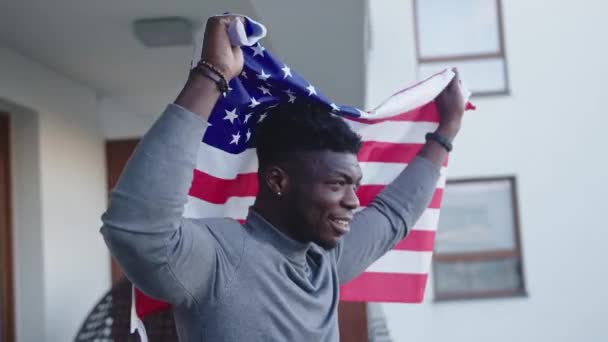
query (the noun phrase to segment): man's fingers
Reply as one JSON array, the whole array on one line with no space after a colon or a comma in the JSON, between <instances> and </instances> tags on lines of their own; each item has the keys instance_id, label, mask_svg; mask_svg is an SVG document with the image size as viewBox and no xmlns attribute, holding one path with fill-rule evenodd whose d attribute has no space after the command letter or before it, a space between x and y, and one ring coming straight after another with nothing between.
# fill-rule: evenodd
<instances>
[{"instance_id":1,"label":"man's fingers","mask_svg":"<svg viewBox=\"0 0 608 342\"><path fill-rule=\"evenodd\" d=\"M447 89L448 88L452 89L456 89L459 87L460 81L458 69L454 67L452 70L455 74L453 78L448 85Z\"/></svg>"}]
</instances>

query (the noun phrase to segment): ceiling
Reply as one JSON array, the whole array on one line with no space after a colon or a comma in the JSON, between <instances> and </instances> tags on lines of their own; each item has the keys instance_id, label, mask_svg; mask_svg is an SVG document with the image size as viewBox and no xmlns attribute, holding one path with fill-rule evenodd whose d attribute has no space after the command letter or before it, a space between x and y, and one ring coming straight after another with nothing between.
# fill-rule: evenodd
<instances>
[{"instance_id":1,"label":"ceiling","mask_svg":"<svg viewBox=\"0 0 608 342\"><path fill-rule=\"evenodd\" d=\"M264 44L297 66L298 70L307 77L322 83L326 73L318 68L351 74L355 71L363 75L362 36L363 9L362 0L341 0L327 3L321 0L297 1L258 0L254 1L224 0L220 1L184 0L175 1L157 0L114 0L98 1L76 0L0 0L0 42L78 82L98 91L99 97L109 97L123 104L132 111L142 113L156 110L177 92L185 79L193 47L146 48L133 37L132 23L135 19L166 16L182 16L200 24L202 18L227 11L249 15L266 24L269 29L269 35ZM330 57L311 63L311 58L319 55L313 51L304 57L298 48L303 42L330 48ZM329 95L341 93L338 86L325 90ZM343 58L339 53L345 52L358 57ZM354 92L353 100L363 96L362 92Z\"/></svg>"}]
</instances>

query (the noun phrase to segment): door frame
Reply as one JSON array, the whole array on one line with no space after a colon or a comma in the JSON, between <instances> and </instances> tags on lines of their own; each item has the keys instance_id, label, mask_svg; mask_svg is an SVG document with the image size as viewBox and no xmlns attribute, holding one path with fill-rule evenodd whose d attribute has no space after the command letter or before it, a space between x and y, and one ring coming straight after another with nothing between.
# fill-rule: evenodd
<instances>
[{"instance_id":1,"label":"door frame","mask_svg":"<svg viewBox=\"0 0 608 342\"><path fill-rule=\"evenodd\" d=\"M8 113L0 112L0 223L0 270L4 270L0 274L0 321L3 325L0 329L0 340L10 342L15 341L15 321L14 298L13 248L11 190L11 137L10 118Z\"/></svg>"}]
</instances>

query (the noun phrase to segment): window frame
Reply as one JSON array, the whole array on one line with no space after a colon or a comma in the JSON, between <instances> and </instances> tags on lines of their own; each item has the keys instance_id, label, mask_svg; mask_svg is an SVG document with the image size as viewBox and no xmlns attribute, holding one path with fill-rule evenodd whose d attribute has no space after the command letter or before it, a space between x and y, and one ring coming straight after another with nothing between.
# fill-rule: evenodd
<instances>
[{"instance_id":1,"label":"window frame","mask_svg":"<svg viewBox=\"0 0 608 342\"><path fill-rule=\"evenodd\" d=\"M511 212L513 219L513 236L514 247L511 249L502 249L488 250L473 252L460 252L440 253L434 252L432 264L433 274L433 302L441 302L457 300L489 299L494 298L517 297L526 297L528 296L525 278L525 270L521 243L520 220L517 191L517 184L516 177L512 175L510 176L480 177L446 180L446 188L451 184L477 184L486 182L505 181L509 182L511 202ZM452 292L446 291L438 291L437 276L437 267L436 262L467 262L500 260L498 259L513 258L519 261L520 266L518 270L521 281L521 287L510 289L469 291L465 292L457 291Z\"/></svg>"},{"instance_id":2,"label":"window frame","mask_svg":"<svg viewBox=\"0 0 608 342\"><path fill-rule=\"evenodd\" d=\"M471 96L477 97L506 95L510 95L510 87L506 53L504 35L503 13L502 6L502 0L494 0L496 4L496 13L498 33L498 51L481 53L466 54L441 55L430 57L422 57L420 46L420 31L419 27L420 19L418 16L418 0L413 0L413 13L414 35L417 65L417 73L422 64L443 63L468 61L479 61L495 59L502 59L503 63L504 85L504 89L498 90L474 91Z\"/></svg>"}]
</instances>

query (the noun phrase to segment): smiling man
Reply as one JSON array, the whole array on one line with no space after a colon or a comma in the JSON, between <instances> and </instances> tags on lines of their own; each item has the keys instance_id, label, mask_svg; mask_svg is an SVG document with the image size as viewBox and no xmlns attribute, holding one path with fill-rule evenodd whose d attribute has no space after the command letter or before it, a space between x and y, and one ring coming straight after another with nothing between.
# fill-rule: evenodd
<instances>
[{"instance_id":1,"label":"smiling man","mask_svg":"<svg viewBox=\"0 0 608 342\"><path fill-rule=\"evenodd\" d=\"M172 304L178 333L182 341L338 341L337 305L340 285L354 278L402 239L417 220L431 199L449 143L459 130L464 108L457 76L437 100L441 124L408 167L364 209L355 213L359 205L356 190L362 177L356 156L362 141L341 119L324 110L304 105L278 106L258 128L257 139L259 192L244 224L225 218L189 219L182 217L200 140L206 129L207 119L227 82L239 74L243 66L243 58L240 48L231 46L225 29L235 17L214 17L207 23L201 63L190 76L175 103L169 106L142 140L129 162L112 194L109 208L103 217L102 233L111 251L135 285L149 295Z\"/></svg>"}]
</instances>

